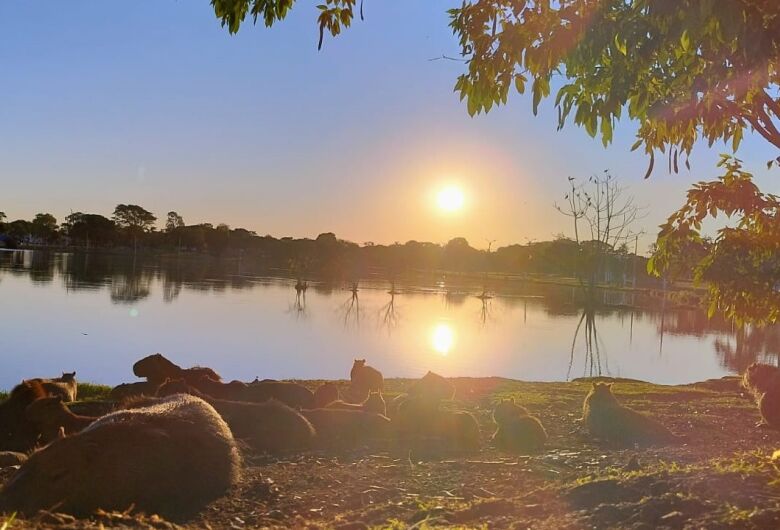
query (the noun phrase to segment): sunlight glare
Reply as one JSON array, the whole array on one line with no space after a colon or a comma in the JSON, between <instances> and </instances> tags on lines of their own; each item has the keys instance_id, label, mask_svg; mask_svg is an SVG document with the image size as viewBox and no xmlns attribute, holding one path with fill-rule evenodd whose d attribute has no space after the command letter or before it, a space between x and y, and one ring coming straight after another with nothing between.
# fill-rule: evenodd
<instances>
[{"instance_id":1,"label":"sunlight glare","mask_svg":"<svg viewBox=\"0 0 780 530\"><path fill-rule=\"evenodd\" d=\"M455 339L455 334L453 329L449 324L443 323L439 323L433 330L431 336L431 344L434 350L443 355L447 355L454 345Z\"/></svg>"},{"instance_id":2,"label":"sunlight glare","mask_svg":"<svg viewBox=\"0 0 780 530\"><path fill-rule=\"evenodd\" d=\"M462 190L455 186L448 186L439 191L437 195L437 202L440 209L449 212L453 212L461 209L464 204L464 194Z\"/></svg>"}]
</instances>

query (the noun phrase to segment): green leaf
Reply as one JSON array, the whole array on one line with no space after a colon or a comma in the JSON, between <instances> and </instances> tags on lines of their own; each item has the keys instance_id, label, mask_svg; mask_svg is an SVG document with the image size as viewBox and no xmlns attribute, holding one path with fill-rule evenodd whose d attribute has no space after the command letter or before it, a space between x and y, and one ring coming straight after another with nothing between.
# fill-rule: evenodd
<instances>
[{"instance_id":1,"label":"green leaf","mask_svg":"<svg viewBox=\"0 0 780 530\"><path fill-rule=\"evenodd\" d=\"M621 41L618 34L615 34L614 40L615 44L615 46L620 53L625 56L627 55L627 45L626 41Z\"/></svg>"}]
</instances>

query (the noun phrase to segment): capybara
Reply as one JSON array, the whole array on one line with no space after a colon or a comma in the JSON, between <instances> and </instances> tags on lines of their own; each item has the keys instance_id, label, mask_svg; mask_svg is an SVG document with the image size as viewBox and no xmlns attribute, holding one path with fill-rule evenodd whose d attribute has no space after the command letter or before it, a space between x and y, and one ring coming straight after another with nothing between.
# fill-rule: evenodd
<instances>
[{"instance_id":1,"label":"capybara","mask_svg":"<svg viewBox=\"0 0 780 530\"><path fill-rule=\"evenodd\" d=\"M46 397L35 401L26 408L26 416L36 427L43 442L47 443L57 438L61 429L68 435L81 431L97 419L98 417L77 415L70 411L60 397Z\"/></svg>"},{"instance_id":2,"label":"capybara","mask_svg":"<svg viewBox=\"0 0 780 530\"><path fill-rule=\"evenodd\" d=\"M75 401L77 397L77 383L75 377L75 372L67 373L63 372L61 377L48 379L40 378L31 379L30 381L36 381L40 383L46 391L49 396L56 397L61 397L65 402Z\"/></svg>"},{"instance_id":3,"label":"capybara","mask_svg":"<svg viewBox=\"0 0 780 530\"><path fill-rule=\"evenodd\" d=\"M125 383L118 385L111 390L109 396L110 400L119 401L129 397L142 395L151 396L155 395L160 384L147 381L141 381L143 382Z\"/></svg>"},{"instance_id":4,"label":"capybara","mask_svg":"<svg viewBox=\"0 0 780 530\"><path fill-rule=\"evenodd\" d=\"M340 400L340 396L338 388L336 384L332 382L326 382L319 386L314 392L315 408L323 408L332 402Z\"/></svg>"},{"instance_id":5,"label":"capybara","mask_svg":"<svg viewBox=\"0 0 780 530\"><path fill-rule=\"evenodd\" d=\"M525 452L538 450L547 442L547 434L541 422L538 418L531 416L525 408L515 403L514 399L503 400L494 408L493 417L497 427L492 439L500 450L512 452Z\"/></svg>"},{"instance_id":6,"label":"capybara","mask_svg":"<svg viewBox=\"0 0 780 530\"><path fill-rule=\"evenodd\" d=\"M612 383L604 383L594 382L584 401L583 410L583 422L593 436L618 444L633 444L648 445L672 443L679 439L674 434L662 424L654 419L620 404L611 391Z\"/></svg>"},{"instance_id":7,"label":"capybara","mask_svg":"<svg viewBox=\"0 0 780 530\"><path fill-rule=\"evenodd\" d=\"M355 359L350 374L351 386L356 393L365 391L366 394L371 391L382 391L384 382L382 374L376 369L366 364L366 359ZM362 399L365 399L365 394Z\"/></svg>"},{"instance_id":8,"label":"capybara","mask_svg":"<svg viewBox=\"0 0 780 530\"><path fill-rule=\"evenodd\" d=\"M249 401L246 396L247 388L255 385L248 385L239 381L232 381L228 383L224 383L207 376L203 376L190 380L185 381L201 392L213 398L237 401ZM180 378L169 378L175 380Z\"/></svg>"},{"instance_id":9,"label":"capybara","mask_svg":"<svg viewBox=\"0 0 780 530\"><path fill-rule=\"evenodd\" d=\"M771 387L766 391L757 397L758 407L764 424L775 429L780 429L780 385L776 385Z\"/></svg>"},{"instance_id":10,"label":"capybara","mask_svg":"<svg viewBox=\"0 0 780 530\"><path fill-rule=\"evenodd\" d=\"M141 377L145 377L149 382L161 384L167 379L184 379L192 384L192 381L203 376L207 376L214 380L220 381L221 377L213 369L206 367L195 367L184 369L174 363L159 353L148 356L136 362L133 366L133 371L136 376Z\"/></svg>"},{"instance_id":11,"label":"capybara","mask_svg":"<svg viewBox=\"0 0 780 530\"><path fill-rule=\"evenodd\" d=\"M766 364L754 362L746 370L743 375L743 387L753 393L757 399L764 393L774 387L779 386L780 382L780 368Z\"/></svg>"},{"instance_id":12,"label":"capybara","mask_svg":"<svg viewBox=\"0 0 780 530\"><path fill-rule=\"evenodd\" d=\"M410 398L402 403L399 409L397 418L393 420L397 427L397 432L401 445L437 451L473 452L478 451L480 446L480 432L478 423L472 414L460 411L456 412L439 410L437 406L432 405L430 399Z\"/></svg>"},{"instance_id":13,"label":"capybara","mask_svg":"<svg viewBox=\"0 0 780 530\"><path fill-rule=\"evenodd\" d=\"M400 407L403 402L409 399L409 395L405 393L401 393L394 397L387 405L387 416L392 419L396 418Z\"/></svg>"},{"instance_id":14,"label":"capybara","mask_svg":"<svg viewBox=\"0 0 780 530\"><path fill-rule=\"evenodd\" d=\"M357 410L321 408L300 411L313 425L317 434L316 443L321 447L333 449L345 449L354 448L361 445L389 439L391 433L390 428L390 420L384 416Z\"/></svg>"},{"instance_id":15,"label":"capybara","mask_svg":"<svg viewBox=\"0 0 780 530\"><path fill-rule=\"evenodd\" d=\"M221 496L238 480L240 458L230 429L211 406L201 399L187 395L174 395L160 400L157 404L148 407L115 412L101 418L78 434L58 439L31 455L0 492L0 510L35 514L38 510L56 507L57 511L79 515L88 515L98 509L124 511L131 507L141 512L154 513L172 519L191 516L209 502Z\"/></svg>"},{"instance_id":16,"label":"capybara","mask_svg":"<svg viewBox=\"0 0 780 530\"><path fill-rule=\"evenodd\" d=\"M159 388L158 395L163 396L179 393L188 393L200 397L211 404L214 408L227 423L236 438L243 440L249 447L258 452L266 452L275 454L309 449L312 445L315 435L314 429L307 419L297 411L282 403L273 399L260 403L239 402L216 399L202 394L196 389L186 384L184 380L168 381Z\"/></svg>"},{"instance_id":17,"label":"capybara","mask_svg":"<svg viewBox=\"0 0 780 530\"><path fill-rule=\"evenodd\" d=\"M268 381L250 385L246 389L243 401L262 402L271 399L275 399L293 408L311 408L315 407L314 393L302 385L293 382L275 381Z\"/></svg>"},{"instance_id":18,"label":"capybara","mask_svg":"<svg viewBox=\"0 0 780 530\"><path fill-rule=\"evenodd\" d=\"M385 416L387 415L387 411L386 404L381 392L370 392L369 395L362 404L363 411L379 414Z\"/></svg>"},{"instance_id":19,"label":"capybara","mask_svg":"<svg viewBox=\"0 0 780 530\"><path fill-rule=\"evenodd\" d=\"M0 451L0 468L19 465L23 464L27 459L27 455L24 453L9 451Z\"/></svg>"},{"instance_id":20,"label":"capybara","mask_svg":"<svg viewBox=\"0 0 780 530\"><path fill-rule=\"evenodd\" d=\"M428 371L425 376L411 384L406 393L411 397L427 399L435 401L446 400L452 400L455 395L455 386L448 380L442 376L433 372Z\"/></svg>"},{"instance_id":21,"label":"capybara","mask_svg":"<svg viewBox=\"0 0 780 530\"><path fill-rule=\"evenodd\" d=\"M39 380L25 381L13 388L8 398L0 404L0 450L26 452L34 447L38 439L38 433L36 427L26 416L26 408L37 399L47 397L48 394Z\"/></svg>"}]
</instances>

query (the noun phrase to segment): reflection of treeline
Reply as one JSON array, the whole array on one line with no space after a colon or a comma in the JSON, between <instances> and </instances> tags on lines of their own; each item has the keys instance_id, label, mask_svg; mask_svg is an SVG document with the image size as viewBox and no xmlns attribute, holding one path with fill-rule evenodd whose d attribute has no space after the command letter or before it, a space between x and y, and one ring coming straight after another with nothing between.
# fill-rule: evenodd
<instances>
[{"instance_id":1,"label":"reflection of treeline","mask_svg":"<svg viewBox=\"0 0 780 530\"><path fill-rule=\"evenodd\" d=\"M238 256L259 261L263 266L291 269L298 275L313 273L335 278L361 278L370 270L383 270L390 276L400 275L410 270L442 270L472 272L530 273L575 276L583 255L588 253L590 242L579 243L563 237L550 241L505 246L491 252L474 248L463 238L455 238L445 244L411 241L389 245L359 244L337 238L333 233L321 233L316 239L263 236L242 228L208 224L186 225L182 217L175 212L168 212L164 229L158 230L155 225L157 217L137 205L117 205L113 217L77 212L69 215L61 226L50 214L39 214L31 221L18 220L0 224L0 231L21 245L30 246L42 245L79 248L132 248L144 250L206 253L218 256ZM625 246L603 250L607 257L601 282L618 283L631 279L635 271L640 284L647 283L644 258L629 253Z\"/></svg>"}]
</instances>

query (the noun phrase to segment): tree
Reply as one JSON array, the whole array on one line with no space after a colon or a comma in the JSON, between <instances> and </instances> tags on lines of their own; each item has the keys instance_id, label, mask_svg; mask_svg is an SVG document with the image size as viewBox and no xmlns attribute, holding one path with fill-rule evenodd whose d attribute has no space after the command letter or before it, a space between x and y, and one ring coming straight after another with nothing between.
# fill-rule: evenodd
<instances>
[{"instance_id":1,"label":"tree","mask_svg":"<svg viewBox=\"0 0 780 530\"><path fill-rule=\"evenodd\" d=\"M37 213L31 224L31 234L35 237L46 242L50 242L57 238L57 220L53 215L46 213Z\"/></svg>"},{"instance_id":2,"label":"tree","mask_svg":"<svg viewBox=\"0 0 780 530\"><path fill-rule=\"evenodd\" d=\"M137 205L127 204L118 204L114 210L113 219L118 226L132 232L147 232L152 228L157 218L152 213Z\"/></svg>"},{"instance_id":3,"label":"tree","mask_svg":"<svg viewBox=\"0 0 780 530\"><path fill-rule=\"evenodd\" d=\"M467 71L454 84L470 114L489 111L495 105L506 104L510 91L525 92L530 86L535 114L542 99L551 96L553 85L559 86L555 99L560 129L570 118L594 137L600 135L605 145L611 141L615 122L627 111L629 118L639 123L635 148L643 147L652 159L647 174L651 173L656 149L668 154L669 169L677 172L679 153L689 154L698 139L729 141L736 152L746 128L751 128L775 146L780 147L780 98L776 94L780 80L780 3L767 0L491 0L465 0L461 7L449 10L453 32L458 36ZM269 26L286 16L294 0L211 0L216 15L233 34L249 14ZM328 0L319 7L320 44L325 30L336 36L352 22L356 0Z\"/></svg>"},{"instance_id":4,"label":"tree","mask_svg":"<svg viewBox=\"0 0 780 530\"><path fill-rule=\"evenodd\" d=\"M81 241L87 245L94 244L101 245L110 244L115 240L116 234L116 225L112 220L98 214L86 214L79 212L75 212L66 217L63 229L70 238L77 241Z\"/></svg>"},{"instance_id":5,"label":"tree","mask_svg":"<svg viewBox=\"0 0 780 530\"><path fill-rule=\"evenodd\" d=\"M725 155L719 164L727 173L715 181L698 183L688 193L686 204L673 214L661 228L655 253L648 263L648 270L658 274L689 269L695 281L706 284L709 288L710 300L709 315L720 312L740 323L763 324L777 322L780 317L780 198L774 195L762 193L752 181L752 175L744 171L740 160ZM733 226L727 226L718 230L714 242L707 242L701 235L702 222L709 217L715 218L720 213L735 221ZM691 249L701 249L698 254L692 259Z\"/></svg>"},{"instance_id":6,"label":"tree","mask_svg":"<svg viewBox=\"0 0 780 530\"><path fill-rule=\"evenodd\" d=\"M167 215L166 228L166 232L171 233L180 228L184 227L185 225L183 218L178 213L174 211L170 211Z\"/></svg>"}]
</instances>

